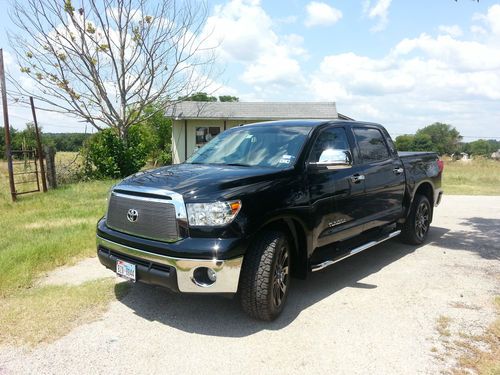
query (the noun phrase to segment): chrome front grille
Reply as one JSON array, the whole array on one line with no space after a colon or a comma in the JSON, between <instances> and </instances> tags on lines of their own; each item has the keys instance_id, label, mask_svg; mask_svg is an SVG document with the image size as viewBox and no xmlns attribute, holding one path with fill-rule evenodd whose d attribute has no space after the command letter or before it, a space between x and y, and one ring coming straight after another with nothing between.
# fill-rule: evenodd
<instances>
[{"instance_id":1,"label":"chrome front grille","mask_svg":"<svg viewBox=\"0 0 500 375\"><path fill-rule=\"evenodd\" d=\"M156 198L138 195L134 192L127 193L120 190L120 192L113 191L110 196L106 224L110 228L122 232L140 237L162 241L171 242L179 240L180 238L178 218L181 216L176 211L176 203L168 196Z\"/></svg>"}]
</instances>

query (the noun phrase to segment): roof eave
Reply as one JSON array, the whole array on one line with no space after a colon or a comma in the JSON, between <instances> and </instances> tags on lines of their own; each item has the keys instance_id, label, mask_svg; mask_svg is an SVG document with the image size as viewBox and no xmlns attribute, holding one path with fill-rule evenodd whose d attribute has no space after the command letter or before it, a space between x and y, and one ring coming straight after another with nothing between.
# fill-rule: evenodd
<instances>
[{"instance_id":1,"label":"roof eave","mask_svg":"<svg viewBox=\"0 0 500 375\"><path fill-rule=\"evenodd\" d=\"M303 120L322 120L326 117L319 117L315 118L310 116L302 117L295 116L295 117L262 117L210 117L202 116L204 117L192 116L181 116L177 117L172 115L172 120L222 120L240 121L257 120L261 121L284 120L292 120L296 119ZM339 115L334 117L328 117L334 119L340 119ZM341 119L351 119L345 116Z\"/></svg>"}]
</instances>

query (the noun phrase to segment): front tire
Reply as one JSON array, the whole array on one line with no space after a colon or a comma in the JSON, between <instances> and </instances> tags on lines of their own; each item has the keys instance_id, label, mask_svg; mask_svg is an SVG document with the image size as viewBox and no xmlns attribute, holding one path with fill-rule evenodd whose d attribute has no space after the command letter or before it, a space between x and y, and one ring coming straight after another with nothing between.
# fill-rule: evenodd
<instances>
[{"instance_id":1,"label":"front tire","mask_svg":"<svg viewBox=\"0 0 500 375\"><path fill-rule=\"evenodd\" d=\"M261 320L271 321L278 317L283 309L289 291L290 279L290 245L287 237L282 231L266 231L259 234L257 239L251 247L245 256L241 273L240 282L240 300L243 310L252 317Z\"/></svg>"},{"instance_id":2,"label":"front tire","mask_svg":"<svg viewBox=\"0 0 500 375\"><path fill-rule=\"evenodd\" d=\"M408 217L402 228L402 232L401 237L403 242L414 245L419 245L423 243L427 236L430 226L432 210L429 200L426 196L418 194L415 197Z\"/></svg>"}]
</instances>

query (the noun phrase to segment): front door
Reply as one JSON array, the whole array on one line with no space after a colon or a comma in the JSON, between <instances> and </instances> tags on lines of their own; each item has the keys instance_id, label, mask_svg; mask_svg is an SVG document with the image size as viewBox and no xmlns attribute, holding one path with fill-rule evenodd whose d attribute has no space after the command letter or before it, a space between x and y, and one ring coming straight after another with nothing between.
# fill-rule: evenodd
<instances>
[{"instance_id":1,"label":"front door","mask_svg":"<svg viewBox=\"0 0 500 375\"><path fill-rule=\"evenodd\" d=\"M354 236L362 232L363 227L361 222L362 212L359 202L364 192L364 180L354 181L352 176L358 174L360 168L354 162L353 166L338 168L308 168L308 184L312 210L311 215L315 220L314 226L313 247L319 247ZM308 159L308 163L318 163L323 155L340 151L347 151L352 155L352 147L344 127L336 126L330 126L320 131L313 143Z\"/></svg>"}]
</instances>

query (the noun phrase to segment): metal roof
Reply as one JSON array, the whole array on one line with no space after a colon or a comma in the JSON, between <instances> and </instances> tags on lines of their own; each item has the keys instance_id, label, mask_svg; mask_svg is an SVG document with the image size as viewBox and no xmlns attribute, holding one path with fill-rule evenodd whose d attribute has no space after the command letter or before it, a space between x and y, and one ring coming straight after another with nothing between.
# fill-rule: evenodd
<instances>
[{"instance_id":1,"label":"metal roof","mask_svg":"<svg viewBox=\"0 0 500 375\"><path fill-rule=\"evenodd\" d=\"M351 119L347 117L337 113L335 102L207 102L183 101L169 107L166 111L167 116L177 119L223 119L246 120L267 120L290 119Z\"/></svg>"}]
</instances>

